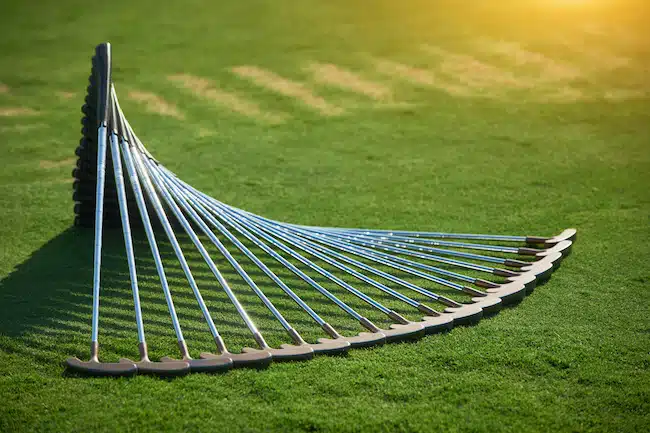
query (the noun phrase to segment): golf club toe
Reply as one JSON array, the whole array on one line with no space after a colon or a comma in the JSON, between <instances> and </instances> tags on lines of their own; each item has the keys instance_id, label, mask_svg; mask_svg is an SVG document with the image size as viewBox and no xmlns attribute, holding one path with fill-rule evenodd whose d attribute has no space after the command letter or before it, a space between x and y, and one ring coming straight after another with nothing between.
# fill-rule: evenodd
<instances>
[{"instance_id":1,"label":"golf club toe","mask_svg":"<svg viewBox=\"0 0 650 433\"><path fill-rule=\"evenodd\" d=\"M577 230L574 228L570 228L565 230L561 233L549 239L547 239L545 243L548 245L556 244L562 241L570 241L575 242L577 235Z\"/></svg>"}]
</instances>

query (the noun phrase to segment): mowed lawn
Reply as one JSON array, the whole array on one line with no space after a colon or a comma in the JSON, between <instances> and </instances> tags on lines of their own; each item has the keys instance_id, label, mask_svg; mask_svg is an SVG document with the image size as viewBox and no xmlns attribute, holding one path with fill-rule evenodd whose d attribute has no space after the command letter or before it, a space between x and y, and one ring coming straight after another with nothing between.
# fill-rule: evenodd
<instances>
[{"instance_id":1,"label":"mowed lawn","mask_svg":"<svg viewBox=\"0 0 650 433\"><path fill-rule=\"evenodd\" d=\"M352 431L356 432L497 431L644 431L650 424L650 80L650 47L646 36L648 12L641 1L332 1L160 2L147 0L30 2L5 0L0 4L0 431ZM196 374L173 380L145 376L117 379L86 378L65 374L62 363L68 356L89 357L93 233L73 228L72 177L83 102L94 46L103 40L113 43L115 85L127 118L155 156L187 182L222 201L271 218L305 224L549 236L576 226L579 240L552 279L518 305L472 326L406 343L353 351L346 357L318 357L308 362L275 364L264 370L238 370L216 375ZM100 340L103 361L137 356L136 331L121 232L112 230L105 241ZM146 330L153 358L176 354L175 339L144 236L137 232L136 246ZM233 352L255 344L237 314L185 238L184 245L220 331ZM168 243L161 242L174 296L192 356L215 348ZM217 262L271 345L289 342L281 327L221 257ZM280 275L332 324L349 334L362 329L286 271ZM324 335L271 282L254 274L288 319L310 342ZM377 313L368 316L385 326Z\"/></svg>"}]
</instances>

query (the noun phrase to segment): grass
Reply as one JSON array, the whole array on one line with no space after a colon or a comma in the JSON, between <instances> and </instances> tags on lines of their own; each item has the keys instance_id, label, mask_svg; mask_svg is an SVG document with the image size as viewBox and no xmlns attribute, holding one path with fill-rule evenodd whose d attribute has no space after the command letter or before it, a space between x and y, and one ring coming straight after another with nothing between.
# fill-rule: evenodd
<instances>
[{"instance_id":1,"label":"grass","mask_svg":"<svg viewBox=\"0 0 650 433\"><path fill-rule=\"evenodd\" d=\"M0 5L0 357L0 431L434 431L640 431L650 424L650 356L648 215L650 210L649 47L641 36L647 14L641 2L473 2L471 8L452 1L360 2L184 2L172 5L142 0L92 4L70 0L33 5L11 0ZM195 374L174 381L143 377L113 380L64 376L61 362L70 355L87 358L90 329L92 233L72 228L71 177L82 101L93 45L106 39L114 45L114 80L129 120L159 160L191 184L225 202L272 218L307 224L545 235L576 226L580 239L558 273L518 306L472 326L415 342L354 351L346 357L319 357L307 363L274 364L265 371L239 370L220 375ZM136 355L134 322L119 231L107 239L100 339L104 360ZM175 353L173 335L142 235L136 241L146 327L153 358ZM195 253L189 257L227 344L235 350L254 343ZM179 312L193 354L212 349L210 338L168 245L163 247ZM271 344L287 342L286 335L222 260L219 264ZM353 324L290 275L281 275L338 329L358 331ZM389 91L390 96L363 86L351 91L330 74L315 76L313 63L333 64ZM264 290L279 299L278 306L308 340L320 336L305 316L258 275ZM273 90L237 73L253 66L286 79ZM180 85L168 77L182 75L205 78L218 95ZM517 42L522 52L511 45L500 55L493 41ZM339 111L319 109L319 97ZM233 103L232 94L258 108ZM170 115L163 102L179 110Z\"/></svg>"}]
</instances>

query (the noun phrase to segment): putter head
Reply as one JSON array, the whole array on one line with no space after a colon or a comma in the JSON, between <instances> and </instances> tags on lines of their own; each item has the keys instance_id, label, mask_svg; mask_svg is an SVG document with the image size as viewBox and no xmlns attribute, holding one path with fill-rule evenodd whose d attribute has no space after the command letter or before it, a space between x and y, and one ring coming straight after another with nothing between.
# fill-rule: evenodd
<instances>
[{"instance_id":1,"label":"putter head","mask_svg":"<svg viewBox=\"0 0 650 433\"><path fill-rule=\"evenodd\" d=\"M348 342L352 348L357 348L370 347L378 345L383 345L386 341L386 336L381 332L362 332L357 335L350 337L344 337L338 338L334 340L325 338L318 339L318 343L328 343L332 341L342 340Z\"/></svg>"},{"instance_id":2,"label":"putter head","mask_svg":"<svg viewBox=\"0 0 650 433\"><path fill-rule=\"evenodd\" d=\"M454 320L452 316L444 313L437 316L425 316L422 318L422 322L418 322L424 327L425 334L428 335L440 332L448 331L452 329L454 325Z\"/></svg>"},{"instance_id":3,"label":"putter head","mask_svg":"<svg viewBox=\"0 0 650 433\"><path fill-rule=\"evenodd\" d=\"M166 377L184 376L190 372L190 366L188 362L184 361L156 362L151 361L148 359L142 359L141 361L135 362L127 358L121 358L119 362L129 364L135 364L139 374L149 374Z\"/></svg>"},{"instance_id":4,"label":"putter head","mask_svg":"<svg viewBox=\"0 0 650 433\"><path fill-rule=\"evenodd\" d=\"M226 371L233 367L233 362L228 355L222 355L216 356L210 359L197 359L185 358L181 361L168 357L161 358L161 363L173 363L184 362L188 364L191 372L221 372Z\"/></svg>"},{"instance_id":5,"label":"putter head","mask_svg":"<svg viewBox=\"0 0 650 433\"><path fill-rule=\"evenodd\" d=\"M483 316L483 309L476 304L465 304L460 307L448 307L444 310L444 314L453 319L453 326L466 326L473 325L479 322Z\"/></svg>"},{"instance_id":6,"label":"putter head","mask_svg":"<svg viewBox=\"0 0 650 433\"><path fill-rule=\"evenodd\" d=\"M563 241L568 241L575 242L577 235L577 230L574 228L570 228L565 230L560 234L548 239L546 239L544 243L549 246L556 244Z\"/></svg>"},{"instance_id":7,"label":"putter head","mask_svg":"<svg viewBox=\"0 0 650 433\"><path fill-rule=\"evenodd\" d=\"M530 274L535 275L538 284L545 281L549 279L553 271L553 258L560 256L560 253L554 253L536 262L531 263L531 265L520 268L520 270Z\"/></svg>"},{"instance_id":8,"label":"putter head","mask_svg":"<svg viewBox=\"0 0 650 433\"><path fill-rule=\"evenodd\" d=\"M204 360L218 359L226 355L230 360L231 358L233 368L249 367L261 369L269 366L273 358L270 352L266 350L261 350L249 348L244 348L240 354L227 353L223 355L217 355L209 353L201 353L200 357Z\"/></svg>"},{"instance_id":9,"label":"putter head","mask_svg":"<svg viewBox=\"0 0 650 433\"><path fill-rule=\"evenodd\" d=\"M282 344L279 349L273 348L266 348L263 350L270 352L274 361L282 362L285 361L303 361L312 359L314 355L313 349L308 345L302 345Z\"/></svg>"},{"instance_id":10,"label":"putter head","mask_svg":"<svg viewBox=\"0 0 650 433\"><path fill-rule=\"evenodd\" d=\"M380 329L381 333L385 335L386 342L392 342L410 340L422 338L425 334L425 330L422 324L415 322L411 322L407 324L391 324L388 329Z\"/></svg>"},{"instance_id":11,"label":"putter head","mask_svg":"<svg viewBox=\"0 0 650 433\"><path fill-rule=\"evenodd\" d=\"M502 299L498 296L493 296L489 295L487 296L483 296L473 297L471 300L473 305L477 306L481 308L483 313L483 317L494 315L500 311L503 304ZM522 297L526 295L521 294Z\"/></svg>"},{"instance_id":12,"label":"putter head","mask_svg":"<svg viewBox=\"0 0 650 433\"><path fill-rule=\"evenodd\" d=\"M534 263L549 262L553 266L553 270L557 268L562 260L563 257L561 252L553 251L548 251L550 252L537 253L540 254L535 256L539 259Z\"/></svg>"},{"instance_id":13,"label":"putter head","mask_svg":"<svg viewBox=\"0 0 650 433\"><path fill-rule=\"evenodd\" d=\"M136 364L131 362L127 363L105 363L92 360L90 361L82 361L75 357L66 359L66 365L70 370L81 373L94 376L111 376L115 377L120 376L132 376L136 374L138 370Z\"/></svg>"},{"instance_id":14,"label":"putter head","mask_svg":"<svg viewBox=\"0 0 650 433\"><path fill-rule=\"evenodd\" d=\"M541 258L547 257L555 253L560 253L561 255L560 259L555 262L553 266L557 268L562 260L569 255L570 255L573 243L572 241L561 241L549 248L544 250L536 255L538 257L543 257Z\"/></svg>"},{"instance_id":15,"label":"putter head","mask_svg":"<svg viewBox=\"0 0 650 433\"><path fill-rule=\"evenodd\" d=\"M519 281L513 281L501 285L497 288L489 288L485 290L489 295L488 297L494 296L500 298L502 302L502 305L509 305L517 303L524 299L527 293L526 286L525 284ZM486 298L476 297L472 299L479 303Z\"/></svg>"},{"instance_id":16,"label":"putter head","mask_svg":"<svg viewBox=\"0 0 650 433\"><path fill-rule=\"evenodd\" d=\"M346 354L351 346L349 342L342 338L338 338L336 339L324 339L318 340L318 343L313 344L309 343L305 344L312 348L315 355L321 355L319 354L330 355L339 355Z\"/></svg>"},{"instance_id":17,"label":"putter head","mask_svg":"<svg viewBox=\"0 0 650 433\"><path fill-rule=\"evenodd\" d=\"M509 282L515 282L519 283L524 284L526 291L526 295L531 294L535 288L537 283L537 279L535 275L530 273L525 272L520 275L513 277L508 277L507 280ZM490 289L488 289L487 292L490 292ZM505 283L508 284L510 283Z\"/></svg>"}]
</instances>

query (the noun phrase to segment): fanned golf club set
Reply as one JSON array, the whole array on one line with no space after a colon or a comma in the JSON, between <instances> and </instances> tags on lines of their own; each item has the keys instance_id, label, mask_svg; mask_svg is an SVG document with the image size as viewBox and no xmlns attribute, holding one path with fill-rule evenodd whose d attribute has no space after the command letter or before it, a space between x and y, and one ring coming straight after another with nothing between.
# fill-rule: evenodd
<instances>
[{"instance_id":1,"label":"fanned golf club set","mask_svg":"<svg viewBox=\"0 0 650 433\"><path fill-rule=\"evenodd\" d=\"M97 45L85 104L81 145L76 150L79 159L74 175L75 225L95 228L90 361L69 358L66 365L71 370L97 376L117 376L138 374L181 375L191 372L223 371L236 367L264 367L273 361L306 360L321 354L343 354L350 349L419 338L432 333L450 330L453 326L474 324L484 316L497 312L502 306L517 303L541 282L545 281L570 251L577 230L568 229L553 237L498 235L305 226L271 220L221 202L190 186L152 157L133 130L120 107L111 78L111 48L109 43ZM135 314L140 359L106 363L99 359L100 277L104 225L122 228ZM131 227L144 230L180 350L178 358L149 359L141 307ZM244 348L239 354L229 351L202 296L177 236L180 229L185 233L214 276L214 283L210 288L224 291L259 348ZM215 343L215 353L201 353L199 359L192 359L175 308L157 238L163 236L169 241ZM270 347L208 252L201 238L209 240L285 330L292 343ZM267 277L307 314L324 333L316 342L307 342L284 316L267 294L232 254L245 256ZM343 335L324 319L271 269L271 265L287 269L308 287L358 322L360 330L357 335ZM353 307L323 285L326 281L387 316L393 324L382 329L366 317L368 313ZM368 294L363 287L376 289L421 317L420 321L411 321ZM433 286L456 292L464 299L459 302L425 287ZM485 278L468 277L467 271L481 273ZM341 277L358 282L352 285ZM425 304L412 297L429 300ZM328 270L317 262L328 264ZM126 186L124 170L130 187Z\"/></svg>"}]
</instances>

